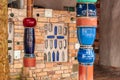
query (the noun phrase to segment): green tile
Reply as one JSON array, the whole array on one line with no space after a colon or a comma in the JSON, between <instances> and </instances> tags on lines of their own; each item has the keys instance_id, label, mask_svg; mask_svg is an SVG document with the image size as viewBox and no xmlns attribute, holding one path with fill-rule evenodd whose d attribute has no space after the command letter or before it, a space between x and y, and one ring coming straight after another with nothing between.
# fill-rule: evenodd
<instances>
[{"instance_id":1,"label":"green tile","mask_svg":"<svg viewBox=\"0 0 120 80\"><path fill-rule=\"evenodd\" d=\"M80 2L93 2L94 3L98 1L96 0L77 0L78 4Z\"/></svg>"}]
</instances>

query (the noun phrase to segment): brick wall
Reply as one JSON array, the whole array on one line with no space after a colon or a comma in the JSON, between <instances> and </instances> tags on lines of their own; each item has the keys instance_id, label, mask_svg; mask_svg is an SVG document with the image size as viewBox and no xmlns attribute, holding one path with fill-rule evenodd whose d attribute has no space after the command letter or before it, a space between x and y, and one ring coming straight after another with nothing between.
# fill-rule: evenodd
<instances>
[{"instance_id":1,"label":"brick wall","mask_svg":"<svg viewBox=\"0 0 120 80\"><path fill-rule=\"evenodd\" d=\"M26 16L26 9L12 9L12 12L13 12L15 16L13 17L14 25L14 51L19 50L21 53L21 58L19 59L14 59L14 60L13 64L10 64L10 70L11 80L77 80L77 67L76 67L78 63L77 60L74 59L78 51L77 51L74 46L78 41L77 42L76 27L76 22L71 20L71 17L74 17L74 20L75 20L75 12L60 11L54 10L52 11L53 15L51 18L45 17L45 9L34 9L34 18L36 18L37 22L37 24L35 28L35 33L36 43L35 47L36 63L36 67L28 68L23 67L23 61L24 51L23 44L24 28L22 22L23 20ZM61 22L67 24L68 28L69 28L68 43L68 58L69 56L68 62L44 62L44 48L41 47L44 47L45 33L44 29L44 25L47 23L59 23ZM10 14L11 13L11 9L7 10L9 11L8 14ZM36 15L38 12L40 15L38 18Z\"/></svg>"}]
</instances>

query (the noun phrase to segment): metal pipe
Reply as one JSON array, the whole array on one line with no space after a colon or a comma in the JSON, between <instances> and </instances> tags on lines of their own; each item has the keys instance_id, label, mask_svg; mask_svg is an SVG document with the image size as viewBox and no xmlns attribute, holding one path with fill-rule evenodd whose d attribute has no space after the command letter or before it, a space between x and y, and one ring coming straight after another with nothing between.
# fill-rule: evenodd
<instances>
[{"instance_id":1,"label":"metal pipe","mask_svg":"<svg viewBox=\"0 0 120 80\"><path fill-rule=\"evenodd\" d=\"M27 17L33 17L33 0L27 0Z\"/></svg>"}]
</instances>

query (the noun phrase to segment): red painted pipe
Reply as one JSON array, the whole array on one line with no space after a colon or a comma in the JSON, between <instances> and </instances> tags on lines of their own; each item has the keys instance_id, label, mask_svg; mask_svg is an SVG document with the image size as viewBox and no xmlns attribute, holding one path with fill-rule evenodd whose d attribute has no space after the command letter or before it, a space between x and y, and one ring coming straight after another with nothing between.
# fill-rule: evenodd
<instances>
[{"instance_id":1,"label":"red painted pipe","mask_svg":"<svg viewBox=\"0 0 120 80\"><path fill-rule=\"evenodd\" d=\"M93 66L89 65L83 65L79 64L79 80L93 80Z\"/></svg>"}]
</instances>

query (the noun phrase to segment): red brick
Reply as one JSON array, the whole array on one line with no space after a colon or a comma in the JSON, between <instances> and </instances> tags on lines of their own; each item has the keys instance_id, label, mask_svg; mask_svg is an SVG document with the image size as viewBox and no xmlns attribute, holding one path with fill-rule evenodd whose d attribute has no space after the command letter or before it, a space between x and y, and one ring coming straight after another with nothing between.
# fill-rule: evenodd
<instances>
[{"instance_id":1,"label":"red brick","mask_svg":"<svg viewBox=\"0 0 120 80\"><path fill-rule=\"evenodd\" d=\"M68 70L64 70L64 73L71 73L73 71L70 69Z\"/></svg>"},{"instance_id":2,"label":"red brick","mask_svg":"<svg viewBox=\"0 0 120 80\"><path fill-rule=\"evenodd\" d=\"M58 22L58 18L50 18L50 22L54 22L52 23L57 22Z\"/></svg>"},{"instance_id":3,"label":"red brick","mask_svg":"<svg viewBox=\"0 0 120 80\"><path fill-rule=\"evenodd\" d=\"M39 30L40 27L43 27L44 29L45 24L48 24L46 23L37 22L37 26Z\"/></svg>"},{"instance_id":4,"label":"red brick","mask_svg":"<svg viewBox=\"0 0 120 80\"><path fill-rule=\"evenodd\" d=\"M14 68L22 68L24 66L20 63L18 64L14 64Z\"/></svg>"},{"instance_id":5,"label":"red brick","mask_svg":"<svg viewBox=\"0 0 120 80\"><path fill-rule=\"evenodd\" d=\"M42 71L42 69L36 69L34 70L36 74L37 73L38 73Z\"/></svg>"},{"instance_id":6,"label":"red brick","mask_svg":"<svg viewBox=\"0 0 120 80\"><path fill-rule=\"evenodd\" d=\"M45 64L36 64L36 68L44 68L45 66Z\"/></svg>"},{"instance_id":7,"label":"red brick","mask_svg":"<svg viewBox=\"0 0 120 80\"><path fill-rule=\"evenodd\" d=\"M60 70L60 67L53 67L53 70Z\"/></svg>"},{"instance_id":8,"label":"red brick","mask_svg":"<svg viewBox=\"0 0 120 80\"><path fill-rule=\"evenodd\" d=\"M69 66L62 66L61 68L62 70L69 69Z\"/></svg>"},{"instance_id":9,"label":"red brick","mask_svg":"<svg viewBox=\"0 0 120 80\"><path fill-rule=\"evenodd\" d=\"M55 74L62 74L63 72L63 70L58 70L60 71L55 71Z\"/></svg>"},{"instance_id":10,"label":"red brick","mask_svg":"<svg viewBox=\"0 0 120 80\"><path fill-rule=\"evenodd\" d=\"M14 24L18 26L22 26L23 24L23 22L21 21L17 22L19 21L15 21Z\"/></svg>"},{"instance_id":11,"label":"red brick","mask_svg":"<svg viewBox=\"0 0 120 80\"><path fill-rule=\"evenodd\" d=\"M54 75L55 73L55 71L48 71L47 74L50 75Z\"/></svg>"},{"instance_id":12,"label":"red brick","mask_svg":"<svg viewBox=\"0 0 120 80\"><path fill-rule=\"evenodd\" d=\"M26 78L26 80L34 80L34 78Z\"/></svg>"},{"instance_id":13,"label":"red brick","mask_svg":"<svg viewBox=\"0 0 120 80\"><path fill-rule=\"evenodd\" d=\"M78 39L76 38L69 38L69 42L73 42L74 43L78 41Z\"/></svg>"},{"instance_id":14,"label":"red brick","mask_svg":"<svg viewBox=\"0 0 120 80\"><path fill-rule=\"evenodd\" d=\"M53 67L53 63L46 63L46 68Z\"/></svg>"},{"instance_id":15,"label":"red brick","mask_svg":"<svg viewBox=\"0 0 120 80\"><path fill-rule=\"evenodd\" d=\"M64 74L62 74L62 77L70 77L70 74L68 73Z\"/></svg>"},{"instance_id":16,"label":"red brick","mask_svg":"<svg viewBox=\"0 0 120 80\"><path fill-rule=\"evenodd\" d=\"M20 30L21 28L24 32L24 26L16 26L15 24L14 29L16 30Z\"/></svg>"},{"instance_id":17,"label":"red brick","mask_svg":"<svg viewBox=\"0 0 120 80\"><path fill-rule=\"evenodd\" d=\"M36 38L35 41L36 44L43 44L44 43L44 39L40 39Z\"/></svg>"},{"instance_id":18,"label":"red brick","mask_svg":"<svg viewBox=\"0 0 120 80\"><path fill-rule=\"evenodd\" d=\"M23 50L24 49L23 45L15 45L14 48L16 50Z\"/></svg>"},{"instance_id":19,"label":"red brick","mask_svg":"<svg viewBox=\"0 0 120 80\"><path fill-rule=\"evenodd\" d=\"M45 17L38 17L38 21L41 22L49 22L49 19Z\"/></svg>"},{"instance_id":20,"label":"red brick","mask_svg":"<svg viewBox=\"0 0 120 80\"><path fill-rule=\"evenodd\" d=\"M35 74L39 77L48 75L47 74L47 72L42 72Z\"/></svg>"},{"instance_id":21,"label":"red brick","mask_svg":"<svg viewBox=\"0 0 120 80\"><path fill-rule=\"evenodd\" d=\"M61 74L56 74L52 76L54 77L53 78L57 78L57 79L61 77ZM52 80L53 80L54 79L52 79Z\"/></svg>"},{"instance_id":22,"label":"red brick","mask_svg":"<svg viewBox=\"0 0 120 80\"><path fill-rule=\"evenodd\" d=\"M52 66L51 68L44 68L43 71L47 72L45 71L49 72L47 71L52 71L53 70Z\"/></svg>"},{"instance_id":23,"label":"red brick","mask_svg":"<svg viewBox=\"0 0 120 80\"><path fill-rule=\"evenodd\" d=\"M24 33L24 30L14 30L15 33L22 33L20 34Z\"/></svg>"},{"instance_id":24,"label":"red brick","mask_svg":"<svg viewBox=\"0 0 120 80\"><path fill-rule=\"evenodd\" d=\"M67 23L70 23L71 21L69 17L65 17L65 21L63 22Z\"/></svg>"},{"instance_id":25,"label":"red brick","mask_svg":"<svg viewBox=\"0 0 120 80\"><path fill-rule=\"evenodd\" d=\"M36 60L44 60L44 59L43 55L42 57L36 57Z\"/></svg>"}]
</instances>

